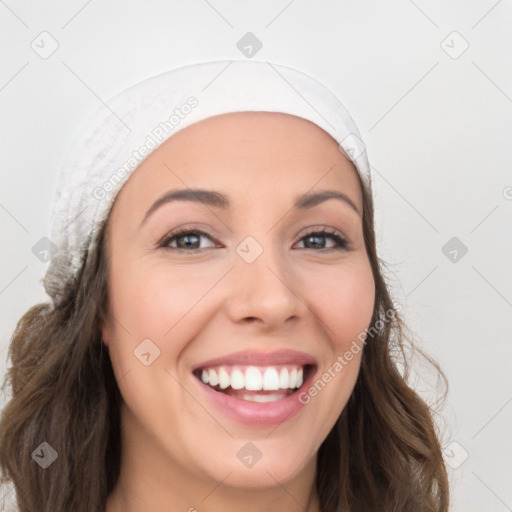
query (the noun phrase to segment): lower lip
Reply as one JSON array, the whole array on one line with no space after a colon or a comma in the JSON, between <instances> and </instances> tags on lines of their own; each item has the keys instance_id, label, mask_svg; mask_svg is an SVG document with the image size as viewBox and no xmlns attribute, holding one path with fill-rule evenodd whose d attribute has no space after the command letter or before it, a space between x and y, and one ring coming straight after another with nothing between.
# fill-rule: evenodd
<instances>
[{"instance_id":1,"label":"lower lip","mask_svg":"<svg viewBox=\"0 0 512 512\"><path fill-rule=\"evenodd\" d=\"M290 395L285 398L270 402L262 403L242 400L214 390L209 386L203 383L196 377L192 375L193 379L214 406L231 419L239 423L251 426L275 426L291 419L299 413L304 406L299 400L300 393L307 389L316 372L315 368L309 375L300 388Z\"/></svg>"}]
</instances>

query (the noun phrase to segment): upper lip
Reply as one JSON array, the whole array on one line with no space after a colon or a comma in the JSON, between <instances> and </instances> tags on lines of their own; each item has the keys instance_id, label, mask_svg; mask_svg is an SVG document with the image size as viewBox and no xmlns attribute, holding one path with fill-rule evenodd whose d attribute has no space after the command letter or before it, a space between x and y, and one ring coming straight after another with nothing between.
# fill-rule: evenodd
<instances>
[{"instance_id":1,"label":"upper lip","mask_svg":"<svg viewBox=\"0 0 512 512\"><path fill-rule=\"evenodd\" d=\"M205 361L193 366L192 371L203 368L226 365L232 366L237 365L266 366L285 365L285 364L294 365L317 365L316 358L307 353L286 349L269 352L264 352L260 350L252 350L242 351L219 357Z\"/></svg>"}]
</instances>

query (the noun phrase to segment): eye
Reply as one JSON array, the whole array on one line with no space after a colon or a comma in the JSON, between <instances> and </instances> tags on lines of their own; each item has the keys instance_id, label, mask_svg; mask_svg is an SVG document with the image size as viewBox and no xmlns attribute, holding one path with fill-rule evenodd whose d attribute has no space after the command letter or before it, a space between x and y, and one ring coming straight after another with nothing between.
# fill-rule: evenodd
<instances>
[{"instance_id":1,"label":"eye","mask_svg":"<svg viewBox=\"0 0 512 512\"><path fill-rule=\"evenodd\" d=\"M157 246L161 248L188 253L196 253L209 247L199 247L202 238L206 238L218 244L218 242L212 235L204 231L196 229L181 229L167 235ZM306 249L323 249L348 250L350 246L348 241L335 231L324 230L312 231L303 236L299 243L303 242ZM335 243L334 247L327 247L325 242L321 239L332 239Z\"/></svg>"},{"instance_id":2,"label":"eye","mask_svg":"<svg viewBox=\"0 0 512 512\"><path fill-rule=\"evenodd\" d=\"M305 248L308 249L314 248L321 249L348 250L350 246L349 245L348 241L335 231L324 230L312 231L302 237L301 242L305 240L308 241ZM326 247L325 243L322 243L322 239L327 239L329 238L335 242L335 247Z\"/></svg>"},{"instance_id":3,"label":"eye","mask_svg":"<svg viewBox=\"0 0 512 512\"><path fill-rule=\"evenodd\" d=\"M199 247L201 238L205 237L211 240L214 240L210 234L201 230L195 229L184 229L168 234L158 245L159 248L165 248L173 250L177 250L189 253L197 252L203 249ZM176 241L177 246L172 246L171 244Z\"/></svg>"}]
</instances>

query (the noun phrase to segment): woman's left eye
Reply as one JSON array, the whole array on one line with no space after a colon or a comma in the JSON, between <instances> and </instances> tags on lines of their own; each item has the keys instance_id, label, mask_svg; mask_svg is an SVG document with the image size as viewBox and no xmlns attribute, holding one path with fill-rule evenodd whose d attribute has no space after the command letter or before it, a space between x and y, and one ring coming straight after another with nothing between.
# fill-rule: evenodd
<instances>
[{"instance_id":1,"label":"woman's left eye","mask_svg":"<svg viewBox=\"0 0 512 512\"><path fill-rule=\"evenodd\" d=\"M345 250L349 250L349 245L348 241L336 232L332 231L321 230L311 232L305 235L301 240L314 240L313 246L317 245L316 248L324 249ZM330 239L335 241L335 246L327 247L317 240L326 239ZM315 248L313 247L305 247L308 248ZM318 247L319 244L322 247Z\"/></svg>"},{"instance_id":2,"label":"woman's left eye","mask_svg":"<svg viewBox=\"0 0 512 512\"><path fill-rule=\"evenodd\" d=\"M205 247L199 247L201 238L206 238L216 242L210 234L200 230L193 230L189 229L169 234L159 243L158 247L173 250L177 250L190 253L201 251ZM349 245L348 241L336 232L324 230L320 230L311 232L303 236L299 242L308 241L304 248L309 249L324 249L345 250L349 249ZM335 246L327 247L325 242L320 241L324 239L334 240ZM176 246L171 245L176 241ZM313 241L312 245L309 241Z\"/></svg>"}]
</instances>

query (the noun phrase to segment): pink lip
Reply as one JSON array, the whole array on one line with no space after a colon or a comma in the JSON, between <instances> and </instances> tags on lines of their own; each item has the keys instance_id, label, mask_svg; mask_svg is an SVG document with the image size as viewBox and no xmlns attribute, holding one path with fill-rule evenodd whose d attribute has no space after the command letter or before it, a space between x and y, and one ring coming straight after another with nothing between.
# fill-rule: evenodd
<instances>
[{"instance_id":1,"label":"pink lip","mask_svg":"<svg viewBox=\"0 0 512 512\"><path fill-rule=\"evenodd\" d=\"M267 354L260 352L249 351L237 353L203 362L199 365L195 366L194 370L201 368L225 365L249 364L257 366L263 366L285 364L311 365L311 369L301 387L293 393L285 398L271 402L261 403L242 400L217 391L205 384L193 374L192 379L195 384L219 412L234 421L248 426L259 427L275 426L291 419L299 413L305 405L299 401L299 396L310 387L317 370L316 359L307 354L294 351L284 350Z\"/></svg>"},{"instance_id":2,"label":"pink lip","mask_svg":"<svg viewBox=\"0 0 512 512\"><path fill-rule=\"evenodd\" d=\"M202 368L226 365L242 365L269 366L290 364L303 365L317 365L316 359L309 354L292 350L285 349L267 353L260 351L256 351L252 350L239 352L209 360L201 363L192 367L192 371Z\"/></svg>"}]
</instances>

